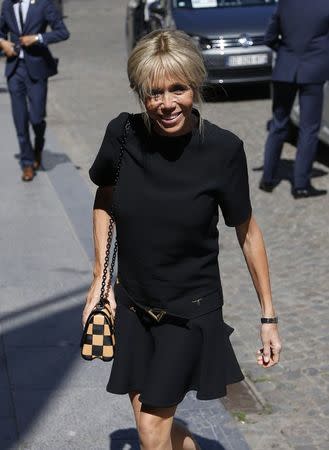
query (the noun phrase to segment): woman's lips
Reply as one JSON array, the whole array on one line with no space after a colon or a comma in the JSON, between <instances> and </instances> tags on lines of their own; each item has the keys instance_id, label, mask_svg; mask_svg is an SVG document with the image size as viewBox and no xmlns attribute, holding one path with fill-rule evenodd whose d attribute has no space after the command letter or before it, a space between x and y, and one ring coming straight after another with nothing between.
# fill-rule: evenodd
<instances>
[{"instance_id":1,"label":"woman's lips","mask_svg":"<svg viewBox=\"0 0 329 450\"><path fill-rule=\"evenodd\" d=\"M180 118L181 114L181 112L173 114L169 115L171 116L164 117L160 117L159 120L163 125L168 126L175 126L178 122Z\"/></svg>"}]
</instances>

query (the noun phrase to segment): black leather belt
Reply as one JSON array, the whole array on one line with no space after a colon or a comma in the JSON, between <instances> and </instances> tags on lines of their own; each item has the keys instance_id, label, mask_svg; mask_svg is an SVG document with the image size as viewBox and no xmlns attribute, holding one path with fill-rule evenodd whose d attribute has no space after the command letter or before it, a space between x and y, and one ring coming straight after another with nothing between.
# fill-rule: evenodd
<instances>
[{"instance_id":1,"label":"black leather belt","mask_svg":"<svg viewBox=\"0 0 329 450\"><path fill-rule=\"evenodd\" d=\"M220 286L217 290L213 290L201 296L181 298L172 302L165 310L160 307L148 305L135 299L121 282L117 279L115 287L117 300L133 311L148 317L157 323L165 320L185 322L189 320L219 309L223 304L223 298Z\"/></svg>"},{"instance_id":2,"label":"black leather belt","mask_svg":"<svg viewBox=\"0 0 329 450\"><path fill-rule=\"evenodd\" d=\"M166 311L160 308L152 307L145 305L141 305L134 301L129 294L122 284L120 282L118 278L116 282L116 287L123 290L123 295L116 296L118 302L137 314L143 322L148 324L157 323L163 322L164 320L167 322L173 322L186 323L188 319L173 315Z\"/></svg>"}]
</instances>

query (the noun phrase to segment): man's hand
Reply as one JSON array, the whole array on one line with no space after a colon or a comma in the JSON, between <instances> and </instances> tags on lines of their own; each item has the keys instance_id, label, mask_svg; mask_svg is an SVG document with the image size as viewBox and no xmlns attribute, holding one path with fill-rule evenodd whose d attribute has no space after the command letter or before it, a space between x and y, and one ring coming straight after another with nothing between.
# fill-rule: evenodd
<instances>
[{"instance_id":1,"label":"man's hand","mask_svg":"<svg viewBox=\"0 0 329 450\"><path fill-rule=\"evenodd\" d=\"M18 55L17 54L14 49L14 43L13 43L10 41L5 40L1 40L0 45L0 47L8 58L14 57Z\"/></svg>"},{"instance_id":2,"label":"man's hand","mask_svg":"<svg viewBox=\"0 0 329 450\"><path fill-rule=\"evenodd\" d=\"M38 36L36 35L27 35L25 36L21 36L19 40L20 40L20 44L23 46L28 47L37 43L38 41Z\"/></svg>"}]
</instances>

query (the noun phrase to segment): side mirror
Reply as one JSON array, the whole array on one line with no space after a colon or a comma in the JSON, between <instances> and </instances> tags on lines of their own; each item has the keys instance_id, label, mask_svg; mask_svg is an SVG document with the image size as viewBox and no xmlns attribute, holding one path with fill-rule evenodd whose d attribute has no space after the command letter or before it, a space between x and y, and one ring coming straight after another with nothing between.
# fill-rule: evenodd
<instances>
[{"instance_id":1,"label":"side mirror","mask_svg":"<svg viewBox=\"0 0 329 450\"><path fill-rule=\"evenodd\" d=\"M152 14L163 16L165 15L165 7L164 7L162 2L158 0L155 1L149 5L149 12Z\"/></svg>"}]
</instances>

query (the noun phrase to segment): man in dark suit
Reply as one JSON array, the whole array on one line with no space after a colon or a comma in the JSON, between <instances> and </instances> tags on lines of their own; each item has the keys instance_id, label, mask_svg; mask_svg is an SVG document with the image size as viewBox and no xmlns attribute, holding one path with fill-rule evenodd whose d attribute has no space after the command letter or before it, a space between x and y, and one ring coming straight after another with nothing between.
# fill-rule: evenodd
<instances>
[{"instance_id":1,"label":"man in dark suit","mask_svg":"<svg viewBox=\"0 0 329 450\"><path fill-rule=\"evenodd\" d=\"M325 81L329 79L329 0L280 0L276 11L268 27L264 42L278 53L273 73L273 115L265 148L264 165L264 172L259 188L267 192L272 192L277 183L275 177L280 158L283 145L288 132L289 119L296 94L299 93L300 115L300 128L294 168L294 175L292 193L295 198L324 195L327 191L315 189L310 182L313 161L316 155L318 140L317 136L321 123L323 100L323 86Z\"/></svg>"},{"instance_id":2,"label":"man in dark suit","mask_svg":"<svg viewBox=\"0 0 329 450\"><path fill-rule=\"evenodd\" d=\"M31 181L40 165L42 152L44 146L46 125L45 121L48 78L57 73L57 60L53 57L48 48L49 44L56 43L69 38L69 33L61 18L59 11L54 4L53 0L3 0L0 18L0 47L7 57L5 74L11 99L12 111L20 148L20 159L22 170L22 181ZM34 149L31 143L29 131L29 124L31 124L35 134ZM47 30L49 25L52 30Z\"/></svg>"}]
</instances>

